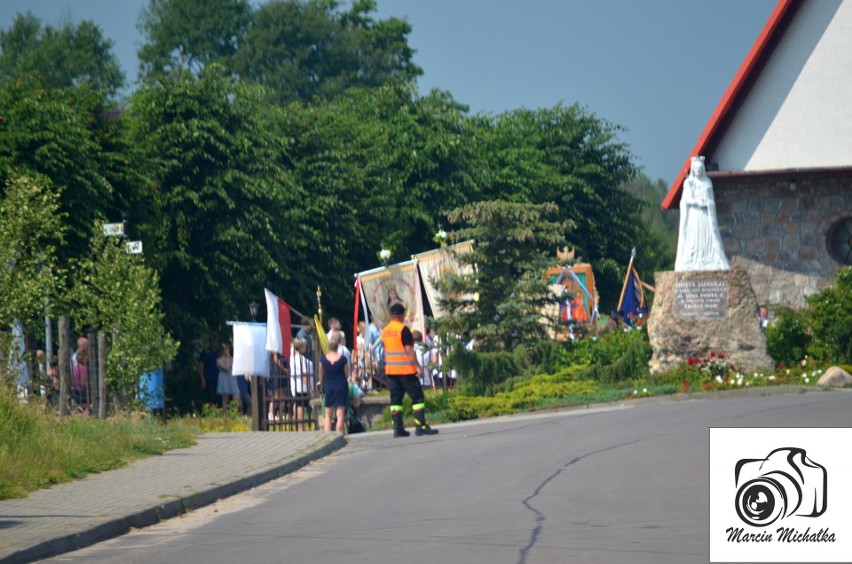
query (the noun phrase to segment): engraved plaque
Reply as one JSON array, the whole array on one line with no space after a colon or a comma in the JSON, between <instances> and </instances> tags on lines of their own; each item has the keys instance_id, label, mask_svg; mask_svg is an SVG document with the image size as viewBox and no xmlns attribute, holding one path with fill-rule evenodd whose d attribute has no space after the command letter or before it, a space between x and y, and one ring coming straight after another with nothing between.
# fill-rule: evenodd
<instances>
[{"instance_id":1,"label":"engraved plaque","mask_svg":"<svg viewBox=\"0 0 852 564\"><path fill-rule=\"evenodd\" d=\"M674 313L676 317L684 319L691 318L726 318L728 303L728 285L726 280L705 279L707 280L683 280L675 281L673 286L674 294Z\"/></svg>"}]
</instances>

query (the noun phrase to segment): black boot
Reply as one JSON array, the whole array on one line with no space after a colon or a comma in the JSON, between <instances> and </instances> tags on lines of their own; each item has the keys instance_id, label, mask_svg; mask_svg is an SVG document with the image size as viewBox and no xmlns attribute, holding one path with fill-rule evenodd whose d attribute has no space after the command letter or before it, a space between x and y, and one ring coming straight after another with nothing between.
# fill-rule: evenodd
<instances>
[{"instance_id":1,"label":"black boot","mask_svg":"<svg viewBox=\"0 0 852 564\"><path fill-rule=\"evenodd\" d=\"M402 412L395 412L397 413L392 413L392 417L394 425L394 437L405 437L410 436L410 432L406 431L404 427L403 416Z\"/></svg>"},{"instance_id":2,"label":"black boot","mask_svg":"<svg viewBox=\"0 0 852 564\"><path fill-rule=\"evenodd\" d=\"M425 413L422 409L414 412L415 426L415 436L430 435L434 435L439 433L438 429L433 429L425 423Z\"/></svg>"}]
</instances>

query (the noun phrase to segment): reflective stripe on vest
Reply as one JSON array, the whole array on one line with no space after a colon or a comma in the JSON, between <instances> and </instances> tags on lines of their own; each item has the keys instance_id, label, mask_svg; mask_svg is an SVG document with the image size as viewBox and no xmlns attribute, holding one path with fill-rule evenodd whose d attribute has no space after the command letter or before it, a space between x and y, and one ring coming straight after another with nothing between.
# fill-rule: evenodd
<instances>
[{"instance_id":1,"label":"reflective stripe on vest","mask_svg":"<svg viewBox=\"0 0 852 564\"><path fill-rule=\"evenodd\" d=\"M404 323L397 321L391 321L382 332L382 338L385 354L385 374L391 376L414 375L417 371L412 362L402 343L402 331L405 327Z\"/></svg>"}]
</instances>

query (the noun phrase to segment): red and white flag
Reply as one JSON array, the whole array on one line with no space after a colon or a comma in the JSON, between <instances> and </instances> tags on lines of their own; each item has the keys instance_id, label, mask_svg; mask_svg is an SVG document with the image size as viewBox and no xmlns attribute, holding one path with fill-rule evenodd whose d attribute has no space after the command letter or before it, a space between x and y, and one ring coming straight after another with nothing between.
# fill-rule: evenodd
<instances>
[{"instance_id":1,"label":"red and white flag","mask_svg":"<svg viewBox=\"0 0 852 564\"><path fill-rule=\"evenodd\" d=\"M290 308L288 304L265 288L265 296L267 308L267 323L266 350L270 352L277 352L285 358L289 358L291 342L291 323Z\"/></svg>"}]
</instances>

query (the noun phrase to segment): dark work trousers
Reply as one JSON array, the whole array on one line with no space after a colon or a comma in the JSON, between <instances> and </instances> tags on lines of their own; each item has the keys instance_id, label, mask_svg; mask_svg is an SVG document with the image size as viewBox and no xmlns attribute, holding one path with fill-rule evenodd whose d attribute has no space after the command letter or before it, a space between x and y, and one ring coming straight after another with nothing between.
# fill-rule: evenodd
<instances>
[{"instance_id":1,"label":"dark work trousers","mask_svg":"<svg viewBox=\"0 0 852 564\"><path fill-rule=\"evenodd\" d=\"M397 405L402 406L404 396L406 392L411 399L413 405L419 404L424 402L424 395L419 376L415 375L397 376L387 375L388 385L390 393L390 406Z\"/></svg>"}]
</instances>

